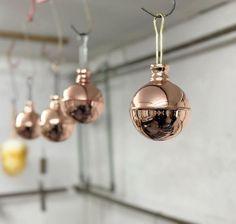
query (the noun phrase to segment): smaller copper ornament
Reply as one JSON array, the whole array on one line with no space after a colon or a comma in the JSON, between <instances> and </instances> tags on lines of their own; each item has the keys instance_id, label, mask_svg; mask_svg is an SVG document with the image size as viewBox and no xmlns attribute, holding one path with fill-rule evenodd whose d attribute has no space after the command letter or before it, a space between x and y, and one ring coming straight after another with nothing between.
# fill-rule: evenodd
<instances>
[{"instance_id":1,"label":"smaller copper ornament","mask_svg":"<svg viewBox=\"0 0 236 224\"><path fill-rule=\"evenodd\" d=\"M55 95L53 96L52 96L49 109L43 111L41 115L41 121L40 123L41 127L41 131L44 137L45 137L51 141L58 142L64 141L68 139L71 135L74 129L74 121L69 117L65 115L61 109L60 100L59 96Z\"/></svg>"},{"instance_id":2,"label":"smaller copper ornament","mask_svg":"<svg viewBox=\"0 0 236 224\"><path fill-rule=\"evenodd\" d=\"M185 125L188 119L190 112L190 108L188 100L184 92L176 85L169 81L168 74L168 66L161 64L151 64L151 70L152 76L151 81L144 86L139 89L135 95L131 103L130 108L130 113L133 123L138 131L145 136L154 140L163 141L167 140L176 136L181 132Z\"/></svg>"},{"instance_id":3,"label":"smaller copper ornament","mask_svg":"<svg viewBox=\"0 0 236 224\"><path fill-rule=\"evenodd\" d=\"M83 123L90 123L96 121L101 115L103 111L104 105L104 100L101 91L94 86L90 81L90 77L91 73L88 69L78 69L77 71L78 77L77 75L76 83L70 86L65 90L63 94L63 98L62 102L63 108L66 114L78 122Z\"/></svg>"},{"instance_id":4,"label":"smaller copper ornament","mask_svg":"<svg viewBox=\"0 0 236 224\"><path fill-rule=\"evenodd\" d=\"M18 114L16 118L16 122L15 125L17 134L21 137L29 140L34 139L40 136L39 116L34 110L34 109L32 101L28 100L24 108L24 111Z\"/></svg>"}]
</instances>

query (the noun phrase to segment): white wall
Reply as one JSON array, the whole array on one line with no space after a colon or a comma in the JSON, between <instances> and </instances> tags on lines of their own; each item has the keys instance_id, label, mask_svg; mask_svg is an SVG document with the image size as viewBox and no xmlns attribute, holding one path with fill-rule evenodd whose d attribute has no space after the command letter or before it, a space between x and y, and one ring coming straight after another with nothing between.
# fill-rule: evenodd
<instances>
[{"instance_id":1,"label":"white wall","mask_svg":"<svg viewBox=\"0 0 236 224\"><path fill-rule=\"evenodd\" d=\"M29 155L28 166L24 173L21 176L14 178L6 176L0 169L0 177L2 184L0 184L0 193L9 191L25 189L35 189L38 184L37 179L39 179L38 169L39 167L39 158L42 154L42 148L45 148L49 161L48 160L49 170L47 177L45 179L46 185L51 186L62 186L76 182L78 173L77 168L78 167L76 141L76 130L74 134L68 141L59 144L50 142L41 137L32 141L27 141L27 145L29 146ZM18 99L17 106L18 112L22 111L27 98L26 78L33 70L34 76L34 90L33 99L35 104L35 108L38 113L40 113L49 106L49 98L53 93L53 77L49 70L49 66L47 62L37 60L30 62L27 60L21 59L19 68L14 72L17 79L18 91ZM1 73L1 107L3 110L0 115L1 120L0 131L0 141L3 142L8 138L11 126L11 104L10 102L12 94L10 83L10 77L9 70L4 57L2 57L0 61L1 61L0 69ZM61 89L62 89L69 84L65 77L61 82Z\"/></svg>"},{"instance_id":2,"label":"white wall","mask_svg":"<svg viewBox=\"0 0 236 224\"><path fill-rule=\"evenodd\" d=\"M235 39L235 33L216 40L166 57L166 61L170 63L171 69L170 74L171 80L183 88L190 100L192 108L192 117L189 124L180 136L167 142L153 142L140 135L134 128L130 120L128 112L129 104L135 91L148 81L150 75L148 65L138 70L129 72L124 76L118 76L110 81L112 104L112 113L115 162L116 192L114 196L126 201L151 210L161 212L197 223L206 224L236 224L235 210L236 206L236 160L234 123L236 123L234 102L236 97L234 90L236 79L234 67L236 50ZM6 200L0 202L0 223L8 224L35 223L55 223L114 224L118 223L147 224L155 223L166 224L173 223L131 211L90 197L71 194L49 198L48 212L44 214L40 213L37 197L10 201ZM0 192L24 189L29 189L37 187L38 173L38 155L43 144L46 148L49 158L50 168L46 183L51 186L69 185L76 183L78 175L77 146L77 136L75 135L67 143L57 146L40 140L31 144L29 167L21 177L15 179L7 177L0 172ZM167 31L165 35L167 48L232 25L236 23L236 3L231 4L188 21ZM107 161L106 155L107 145L104 143L107 137L104 127L105 116L95 125L83 128L83 132L86 150L90 152L90 168L89 173L97 184L106 185L108 180ZM106 60L111 65L117 64L154 52L154 38L152 37L98 58L90 65L95 68ZM45 83L41 77L48 77L44 66L40 66L41 61L37 66L37 86L35 96L38 112L46 107L50 88L50 82ZM1 102L7 113L1 113L0 137L1 141L7 139L10 116L9 98L2 97ZM6 66L1 65L1 71L5 74L0 77L2 84L8 81ZM1 88L1 95L6 95L8 89L5 84ZM21 92L19 107L23 107L24 92ZM219 47L208 48L225 41L229 42ZM23 88L23 79L19 79ZM104 90L104 84L99 87Z\"/></svg>"},{"instance_id":3,"label":"white wall","mask_svg":"<svg viewBox=\"0 0 236 224\"><path fill-rule=\"evenodd\" d=\"M39 160L42 154L42 147L46 152L46 156L48 160L48 173L43 179L46 188L58 188L70 186L78 183L78 164L77 141L77 133L76 128L73 136L65 142L59 144L50 142L42 137L36 140L26 142L29 148L28 153L28 162L27 167L22 174L16 177L10 177L6 175L0 166L0 194L38 189L38 183L41 178L39 172ZM53 91L53 77L49 70L49 66L48 62L36 60L32 61L25 59L20 59L20 66L15 72L18 88L18 100L17 105L18 112L22 111L27 95L25 78L31 73L34 72L34 95L33 97L36 111L40 113L49 106L49 98ZM59 209L58 215L53 214L53 208L51 213L41 214L39 200L38 196L29 199L9 200L0 200L0 223L33 223L42 223L43 216L46 220L52 217L65 222L65 218L61 218L66 215ZM0 68L1 74L0 78L1 86L0 90L1 98L1 106L2 110L0 114L0 142L3 143L9 136L11 126L11 105L10 101L12 94L10 83L10 73L4 57L0 57ZM64 65L62 72L65 76L61 81L61 92L68 84L68 77L65 75L70 73L73 67L72 64ZM63 199L64 204L70 204L70 199ZM77 214L71 217L74 221L78 219ZM78 203L74 203L77 212ZM57 202L54 207L56 209L59 203Z\"/></svg>"},{"instance_id":4,"label":"white wall","mask_svg":"<svg viewBox=\"0 0 236 224\"><path fill-rule=\"evenodd\" d=\"M170 215L197 223L210 224L231 224L236 223L235 209L236 205L236 162L235 141L236 135L234 129L236 108L233 103L236 97L235 88L236 77L235 73L236 35L232 33L216 40L208 42L184 51L169 55L165 59L171 65L170 76L172 81L182 87L189 98L192 108L192 116L189 124L180 136L167 142L153 142L140 135L134 128L129 117L128 109L131 100L136 90L148 81L150 74L148 66L151 62L147 62L146 66L130 72L123 72L128 74L113 78L110 82L112 103L112 114L117 188L116 197L155 211L160 211ZM165 46L168 48L230 26L236 23L236 18L235 14L236 4L232 3L224 7L198 17L167 31L165 35L166 41ZM152 37L98 58L93 63L94 68L106 61L112 66L147 54L154 51L154 38ZM97 178L94 173L104 173L104 162L99 151L96 155L96 162L92 157L93 165L91 169L97 182L104 183ZM95 134L102 130L93 125L90 131L91 137L87 142L92 142ZM86 149L96 153L98 147L87 145ZM132 223L139 223L133 219ZM116 223L103 221L102 223Z\"/></svg>"}]
</instances>

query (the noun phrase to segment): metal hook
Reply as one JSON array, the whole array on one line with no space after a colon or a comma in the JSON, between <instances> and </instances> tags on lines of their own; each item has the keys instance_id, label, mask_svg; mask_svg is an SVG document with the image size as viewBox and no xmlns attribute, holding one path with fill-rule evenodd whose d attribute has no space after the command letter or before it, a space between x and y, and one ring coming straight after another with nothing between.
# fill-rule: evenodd
<instances>
[{"instance_id":1,"label":"metal hook","mask_svg":"<svg viewBox=\"0 0 236 224\"><path fill-rule=\"evenodd\" d=\"M71 27L72 29L79 37L88 35L91 31L85 32L79 32L77 28L75 28L75 26L71 24Z\"/></svg>"},{"instance_id":2,"label":"metal hook","mask_svg":"<svg viewBox=\"0 0 236 224\"><path fill-rule=\"evenodd\" d=\"M88 27L88 28L87 32L80 32L76 29L74 25L71 25L72 30L79 36L82 37L80 36L85 36L91 33L92 32L93 22L91 12L91 10L88 3L88 0L83 0L84 5L84 9L86 16Z\"/></svg>"},{"instance_id":3,"label":"metal hook","mask_svg":"<svg viewBox=\"0 0 236 224\"><path fill-rule=\"evenodd\" d=\"M176 7L176 0L172 0L173 4L173 6L171 10L167 13L165 14L161 13L164 17L168 17L169 16L175 11ZM141 9L145 12L154 17L155 18L161 18L160 13L156 14L156 15L153 13L142 7Z\"/></svg>"}]
</instances>

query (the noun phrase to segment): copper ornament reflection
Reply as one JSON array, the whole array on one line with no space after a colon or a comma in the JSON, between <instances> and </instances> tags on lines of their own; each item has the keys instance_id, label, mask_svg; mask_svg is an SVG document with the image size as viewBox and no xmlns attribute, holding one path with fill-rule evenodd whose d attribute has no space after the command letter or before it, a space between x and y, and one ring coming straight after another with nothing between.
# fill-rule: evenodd
<instances>
[{"instance_id":1,"label":"copper ornament reflection","mask_svg":"<svg viewBox=\"0 0 236 224\"><path fill-rule=\"evenodd\" d=\"M56 95L51 98L50 107L49 109L43 111L41 115L41 120L40 122L42 135L48 139L49 140L55 142L59 142L67 140L71 135L74 129L74 122L72 119L65 115L61 109L60 100L59 96Z\"/></svg>"},{"instance_id":2,"label":"copper ornament reflection","mask_svg":"<svg viewBox=\"0 0 236 224\"><path fill-rule=\"evenodd\" d=\"M21 137L29 140L34 139L40 136L39 116L34 110L32 101L28 101L25 106L24 109L24 111L19 114L18 115L16 118L16 123L15 125L17 134Z\"/></svg>"},{"instance_id":3,"label":"copper ornament reflection","mask_svg":"<svg viewBox=\"0 0 236 224\"><path fill-rule=\"evenodd\" d=\"M188 120L190 112L190 108L188 100L184 92L176 85L169 81L168 74L168 66L161 64L152 64L151 69L152 77L150 82L138 90L133 99L130 106L130 114L134 125L139 132L145 136L153 140L159 141L163 141L167 140L176 136L181 132L185 125Z\"/></svg>"},{"instance_id":4,"label":"copper ornament reflection","mask_svg":"<svg viewBox=\"0 0 236 224\"><path fill-rule=\"evenodd\" d=\"M96 121L101 115L103 111L104 106L104 102L103 97L101 91L94 86L90 81L90 71L86 69L78 69L77 72L78 75L75 84L70 86L64 91L63 98L63 108L66 114L78 122L83 123L90 123Z\"/></svg>"}]
</instances>

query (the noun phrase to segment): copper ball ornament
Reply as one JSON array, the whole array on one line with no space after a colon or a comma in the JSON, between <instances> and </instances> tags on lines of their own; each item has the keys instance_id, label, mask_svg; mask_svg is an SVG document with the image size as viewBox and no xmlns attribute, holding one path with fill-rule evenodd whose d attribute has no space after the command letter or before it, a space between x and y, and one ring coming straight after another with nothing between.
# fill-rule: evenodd
<instances>
[{"instance_id":1,"label":"copper ball ornament","mask_svg":"<svg viewBox=\"0 0 236 224\"><path fill-rule=\"evenodd\" d=\"M21 137L29 140L34 139L40 136L40 128L39 121L40 123L39 116L34 110L34 109L32 101L28 101L25 106L24 109L24 111L17 115L15 125L17 134Z\"/></svg>"},{"instance_id":2,"label":"copper ball ornament","mask_svg":"<svg viewBox=\"0 0 236 224\"><path fill-rule=\"evenodd\" d=\"M186 124L188 120L190 113L190 107L189 102L184 92L176 85L169 81L168 74L168 66L161 64L152 64L151 69L152 77L149 83L148 83L139 89L134 96L130 106L130 114L134 125L139 132L145 136L153 140L158 141L164 141L172 138L178 135L182 130Z\"/></svg>"},{"instance_id":3,"label":"copper ball ornament","mask_svg":"<svg viewBox=\"0 0 236 224\"><path fill-rule=\"evenodd\" d=\"M101 91L94 86L90 81L90 77L91 73L88 69L77 69L77 76L76 83L70 86L64 91L63 95L62 106L63 104L63 109L68 116L72 118L76 121L82 123L90 123L96 121L101 115L103 111L104 107L104 100Z\"/></svg>"},{"instance_id":4,"label":"copper ball ornament","mask_svg":"<svg viewBox=\"0 0 236 224\"><path fill-rule=\"evenodd\" d=\"M41 131L42 135L48 139L49 140L55 142L59 142L67 140L71 135L74 129L74 126L75 122L69 117L65 115L61 108L59 96L55 95L51 97L50 108L42 112L40 121Z\"/></svg>"}]
</instances>

